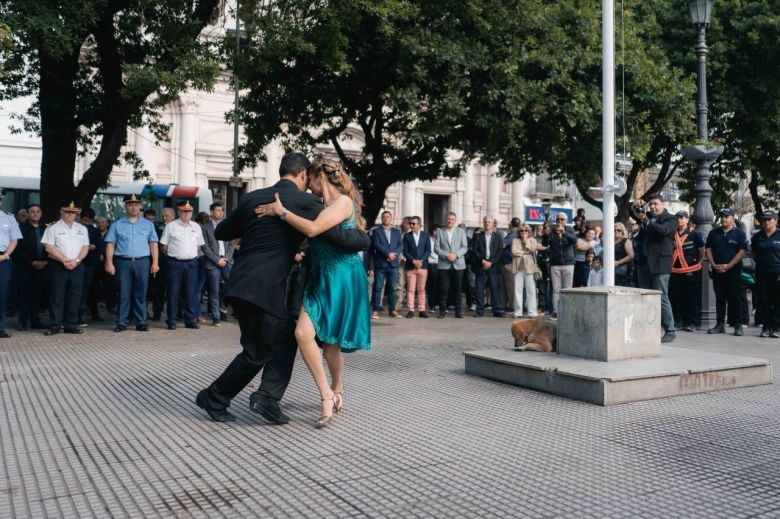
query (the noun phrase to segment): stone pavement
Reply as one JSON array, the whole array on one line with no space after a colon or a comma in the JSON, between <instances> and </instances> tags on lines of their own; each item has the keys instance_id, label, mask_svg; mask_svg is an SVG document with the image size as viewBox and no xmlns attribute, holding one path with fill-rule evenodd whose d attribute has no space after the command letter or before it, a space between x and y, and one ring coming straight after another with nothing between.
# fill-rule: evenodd
<instances>
[{"instance_id":1,"label":"stone pavement","mask_svg":"<svg viewBox=\"0 0 780 519\"><path fill-rule=\"evenodd\" d=\"M233 402L238 421L229 425L210 422L192 402L197 391L211 382L237 352L238 328L230 322L221 328L167 332L158 322L151 332L112 333L109 325L88 328L84 336L60 335L49 338L35 332L13 332L13 338L0 341L0 517L556 517L780 517L780 384L603 408L464 375L463 351L510 345L509 319L383 319L373 322L375 350L348 355L344 413L336 424L324 430L312 429L320 404L313 384L300 359L284 404L293 421L287 426L272 426L248 411L248 390ZM780 361L780 340L759 339L754 327L742 338L679 333L676 345L709 351L732 352Z\"/></svg>"}]
</instances>

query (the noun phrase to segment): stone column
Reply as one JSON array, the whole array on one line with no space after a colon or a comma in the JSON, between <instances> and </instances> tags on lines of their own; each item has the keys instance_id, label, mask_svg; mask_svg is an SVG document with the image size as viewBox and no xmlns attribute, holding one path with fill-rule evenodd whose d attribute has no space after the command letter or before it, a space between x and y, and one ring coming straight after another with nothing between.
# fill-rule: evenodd
<instances>
[{"instance_id":1,"label":"stone column","mask_svg":"<svg viewBox=\"0 0 780 519\"><path fill-rule=\"evenodd\" d=\"M463 197L463 208L462 215L459 215L460 221L464 221L469 222L473 220L475 183L474 176L474 168L477 167L476 162L468 165L464 174L464 183L465 185Z\"/></svg>"},{"instance_id":2,"label":"stone column","mask_svg":"<svg viewBox=\"0 0 780 519\"><path fill-rule=\"evenodd\" d=\"M487 185L486 214L492 215L495 218L497 218L500 210L500 198L501 184L502 180L497 176L498 168L495 164L488 167ZM486 215L480 215L484 217Z\"/></svg>"},{"instance_id":3,"label":"stone column","mask_svg":"<svg viewBox=\"0 0 780 519\"><path fill-rule=\"evenodd\" d=\"M176 181L183 186L194 186L196 182L195 170L196 170L195 148L197 132L197 115L196 117L197 104L194 100L182 99L180 106L181 113L179 116L180 129L179 134L179 152L177 173L178 173Z\"/></svg>"},{"instance_id":4,"label":"stone column","mask_svg":"<svg viewBox=\"0 0 780 519\"><path fill-rule=\"evenodd\" d=\"M267 160L265 164L265 178L263 186L268 187L274 185L279 179L279 167L283 153L283 149L278 142L274 142L265 147L265 153Z\"/></svg>"},{"instance_id":5,"label":"stone column","mask_svg":"<svg viewBox=\"0 0 780 519\"><path fill-rule=\"evenodd\" d=\"M143 168L149 171L150 177L156 181L157 168L153 164L154 160L153 156L154 152L154 137L146 126L144 126L135 130L134 139L134 150L135 152L143 162Z\"/></svg>"},{"instance_id":6,"label":"stone column","mask_svg":"<svg viewBox=\"0 0 780 519\"><path fill-rule=\"evenodd\" d=\"M408 216L412 216L417 214L416 199L416 182L408 182L400 185L399 187L401 191L401 214L397 215L397 220L400 222L403 217Z\"/></svg>"},{"instance_id":7,"label":"stone column","mask_svg":"<svg viewBox=\"0 0 780 519\"><path fill-rule=\"evenodd\" d=\"M512 200L510 219L517 218L524 220L524 191L522 181L517 181L511 184Z\"/></svg>"}]
</instances>

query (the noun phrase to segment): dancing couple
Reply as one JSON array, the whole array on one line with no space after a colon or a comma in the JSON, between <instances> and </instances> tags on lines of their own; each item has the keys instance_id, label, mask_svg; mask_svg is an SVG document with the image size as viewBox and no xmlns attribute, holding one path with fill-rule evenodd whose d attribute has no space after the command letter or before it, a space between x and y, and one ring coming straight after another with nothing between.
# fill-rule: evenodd
<instances>
[{"instance_id":1,"label":"dancing couple","mask_svg":"<svg viewBox=\"0 0 780 519\"><path fill-rule=\"evenodd\" d=\"M302 153L285 153L280 166L280 181L272 187L256 190L242 197L237 208L214 229L217 240L241 239L240 253L236 256L225 296L236 312L240 328L242 350L215 381L197 395L196 402L215 421L228 422L236 419L227 409L231 401L262 370L261 386L250 397L250 410L279 425L290 421L278 405L290 380L297 345L320 393L322 411L314 426L321 428L330 422L334 413L341 410L344 400L343 372L344 364L342 353L370 349L370 325L366 275L358 253L371 245L361 213L362 199L350 177L337 162L318 157L312 164ZM309 240L308 274L303 294L288 290L288 278L297 251L307 236ZM331 379L329 384L321 361L324 353ZM317 341L324 345L321 354Z\"/></svg>"}]
</instances>

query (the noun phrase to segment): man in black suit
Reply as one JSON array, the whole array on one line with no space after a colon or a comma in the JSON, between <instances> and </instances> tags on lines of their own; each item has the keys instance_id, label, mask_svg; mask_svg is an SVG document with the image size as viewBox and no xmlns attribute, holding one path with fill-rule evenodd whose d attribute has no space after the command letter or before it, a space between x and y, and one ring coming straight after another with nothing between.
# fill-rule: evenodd
<instances>
[{"instance_id":1,"label":"man in black suit","mask_svg":"<svg viewBox=\"0 0 780 519\"><path fill-rule=\"evenodd\" d=\"M195 403L205 410L213 420L223 422L236 420L227 410L231 400L263 369L262 387L250 396L250 409L275 423L285 423L289 420L282 412L278 404L289 382L297 346L294 336L295 323L290 313L301 302L292 301L287 291L287 281L295 256L304 236L279 218L257 218L255 206L272 203L277 192L288 210L312 221L324 209L321 200L306 192L308 180L306 170L311 164L302 153L286 153L280 164L280 181L274 186L254 191L244 196L235 210L215 228L215 238L225 241L241 238L240 254L234 256L235 261L225 291L225 298L235 309L241 333L242 350L220 376L206 389L198 393ZM336 226L318 237L351 252L366 250L371 242L363 231Z\"/></svg>"},{"instance_id":2,"label":"man in black suit","mask_svg":"<svg viewBox=\"0 0 780 519\"><path fill-rule=\"evenodd\" d=\"M27 330L29 326L34 329L45 329L39 315L39 308L42 295L46 290L49 274L47 269L48 259L42 240L45 228L41 221L42 215L41 205L32 204L27 207L28 220L19 226L23 238L19 241L19 245L13 254L21 286L20 299L18 305L18 319L17 330Z\"/></svg>"},{"instance_id":3,"label":"man in black suit","mask_svg":"<svg viewBox=\"0 0 780 519\"><path fill-rule=\"evenodd\" d=\"M486 283L488 283L491 291L491 300L492 312L495 317L503 317L504 313L500 304L499 287L501 272L500 260L502 255L503 243L501 238L496 231L496 220L491 216L486 216L483 220L484 232L475 234L471 244L474 262L472 267L475 274L476 308L475 317L482 317L484 313L484 304Z\"/></svg>"},{"instance_id":4,"label":"man in black suit","mask_svg":"<svg viewBox=\"0 0 780 519\"><path fill-rule=\"evenodd\" d=\"M632 205L633 218L638 222L640 227L637 244L641 252L640 256L644 260L638 264L640 288L659 290L662 296L661 303L661 311L662 323L665 333L660 341L667 343L675 339L675 326L672 307L668 294L669 279L672 271L674 244L674 236L676 232L676 218L666 211L663 205L663 199L661 195L656 193L649 196L646 203L639 199Z\"/></svg>"}]
</instances>

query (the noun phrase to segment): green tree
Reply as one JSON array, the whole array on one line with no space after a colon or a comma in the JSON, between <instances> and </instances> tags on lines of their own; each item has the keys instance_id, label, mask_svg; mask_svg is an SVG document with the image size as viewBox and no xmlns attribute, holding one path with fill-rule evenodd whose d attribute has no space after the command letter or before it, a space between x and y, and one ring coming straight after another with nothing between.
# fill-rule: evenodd
<instances>
[{"instance_id":1,"label":"green tree","mask_svg":"<svg viewBox=\"0 0 780 519\"><path fill-rule=\"evenodd\" d=\"M263 147L278 137L286 146L312 150L325 145L333 148L363 191L367 221L373 221L383 205L386 189L395 182L459 175L468 156L454 160L449 150L459 148L460 131L472 77L488 68L488 49L478 43L486 10L498 2L464 2L460 0L338 0L316 4L305 0L276 1L271 9L257 9L248 18L247 28L252 45L241 51L236 63L240 83L249 87L241 102L241 115L248 141L241 153L247 163L262 158Z\"/></svg>"},{"instance_id":2,"label":"green tree","mask_svg":"<svg viewBox=\"0 0 780 519\"><path fill-rule=\"evenodd\" d=\"M601 203L589 196L588 187L600 185L602 176L601 25L600 3L576 0L542 1L523 21L500 12L492 18L496 40L490 46L497 49L505 39L504 47L519 50L505 63L513 68L504 75L505 83L498 95L480 96L480 103L469 106L469 120L480 123L467 140L470 150L490 161L500 162L500 172L512 181L531 173L547 173L553 178L564 183L573 182L586 200L599 207ZM617 152L623 152L623 106L625 110L626 151L632 168L624 175L629 191L617 200L619 221L627 219L631 196L641 173L659 165L659 174L644 195L661 191L682 164L676 153L680 146L694 136L694 80L680 64L676 44L664 39L665 33L659 14L669 10L680 16L677 26L685 27L685 5L667 0L648 0L633 4L624 14L625 30L621 28L621 13L617 12ZM489 92L496 84L494 74L483 78L476 90ZM523 101L507 105L513 95L523 97ZM625 77L625 97L622 93L621 81L623 73Z\"/></svg>"},{"instance_id":3,"label":"green tree","mask_svg":"<svg viewBox=\"0 0 780 519\"><path fill-rule=\"evenodd\" d=\"M46 220L56 219L62 202L72 199L87 207L97 190L108 182L111 171L122 159L143 175L142 164L133 153L121 153L130 128L148 124L159 139L165 139L166 129L157 119L158 110L176 99L179 93L191 88L210 89L218 71L214 43L200 34L215 13L219 0L135 0L122 2L115 0L37 0L6 0L0 4L0 17L11 27L16 43L5 63L6 73L0 85L0 100L32 95L37 99L24 119L24 128L40 133L42 144L41 184L42 204ZM77 156L88 151L95 153L95 158L78 184L74 186L73 177Z\"/></svg>"}]
</instances>

